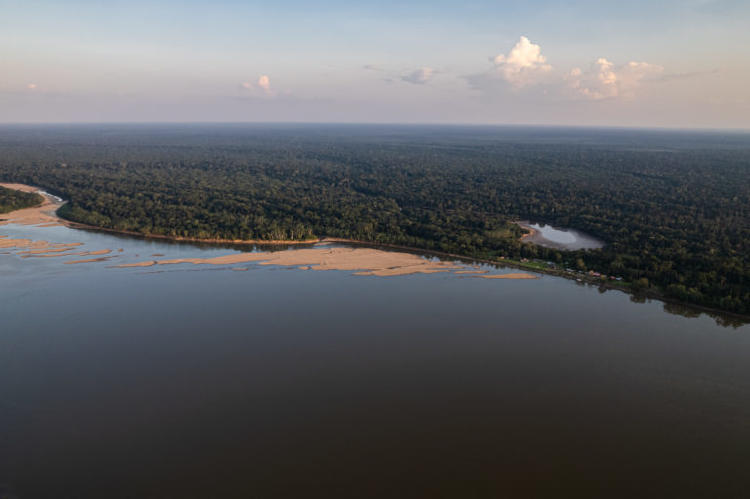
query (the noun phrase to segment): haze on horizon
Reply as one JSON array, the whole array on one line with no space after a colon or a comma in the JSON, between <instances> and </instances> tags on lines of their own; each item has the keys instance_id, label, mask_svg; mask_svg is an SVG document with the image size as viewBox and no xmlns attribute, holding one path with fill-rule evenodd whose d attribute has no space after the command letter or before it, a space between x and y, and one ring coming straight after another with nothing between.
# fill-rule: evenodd
<instances>
[{"instance_id":1,"label":"haze on horizon","mask_svg":"<svg viewBox=\"0 0 750 499\"><path fill-rule=\"evenodd\" d=\"M309 2L178 1L95 1L0 0L0 123L73 122L287 122L450 123L717 128L750 128L750 3L737 0L666 0L662 2L561 1L515 2L475 0L463 1L366 2L324 1L312 6Z\"/></svg>"}]
</instances>

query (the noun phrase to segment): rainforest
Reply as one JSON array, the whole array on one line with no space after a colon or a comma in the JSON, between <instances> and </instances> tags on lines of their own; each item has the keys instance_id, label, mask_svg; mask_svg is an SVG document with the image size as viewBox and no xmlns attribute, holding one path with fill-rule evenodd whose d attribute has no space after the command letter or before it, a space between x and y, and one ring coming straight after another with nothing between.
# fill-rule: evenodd
<instances>
[{"instance_id":1,"label":"rainforest","mask_svg":"<svg viewBox=\"0 0 750 499\"><path fill-rule=\"evenodd\" d=\"M673 300L739 314L750 314L750 134L651 130L456 126L314 125L129 125L7 126L0 128L0 181L31 184L68 200L58 214L71 221L112 230L149 235L203 239L304 241L327 237L395 245L486 260L539 260L580 272L595 272L617 278L634 292L651 290ZM522 242L523 229L513 222L523 219L582 231L605 242L602 249L567 251ZM0 211L7 211L34 204L34 195L0 189Z\"/></svg>"}]
</instances>

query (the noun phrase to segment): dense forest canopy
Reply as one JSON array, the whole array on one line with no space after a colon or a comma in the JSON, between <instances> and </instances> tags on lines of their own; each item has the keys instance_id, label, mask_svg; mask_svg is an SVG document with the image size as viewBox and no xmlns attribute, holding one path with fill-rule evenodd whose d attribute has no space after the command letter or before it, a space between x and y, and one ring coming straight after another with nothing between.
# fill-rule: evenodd
<instances>
[{"instance_id":1,"label":"dense forest canopy","mask_svg":"<svg viewBox=\"0 0 750 499\"><path fill-rule=\"evenodd\" d=\"M39 204L44 201L41 196L37 194L24 192L0 187L0 214L20 209L31 207Z\"/></svg>"},{"instance_id":2,"label":"dense forest canopy","mask_svg":"<svg viewBox=\"0 0 750 499\"><path fill-rule=\"evenodd\" d=\"M295 125L112 125L104 126L0 126L0 180L34 184L70 200L60 213L71 220L113 229L163 235L231 239L308 239L318 236L334 236L417 247L487 259L506 257L542 258L579 269L591 269L619 277L639 287L653 287L681 301L750 314L750 134L732 133L537 128ZM566 252L520 243L521 228L509 222L525 219L578 229L607 242L602 250Z\"/></svg>"}]
</instances>

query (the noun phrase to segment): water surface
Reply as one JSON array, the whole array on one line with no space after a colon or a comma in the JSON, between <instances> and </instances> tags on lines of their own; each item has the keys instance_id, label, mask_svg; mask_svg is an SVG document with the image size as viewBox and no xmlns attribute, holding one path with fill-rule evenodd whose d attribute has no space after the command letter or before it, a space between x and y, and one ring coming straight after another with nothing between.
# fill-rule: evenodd
<instances>
[{"instance_id":1,"label":"water surface","mask_svg":"<svg viewBox=\"0 0 750 499\"><path fill-rule=\"evenodd\" d=\"M233 250L128 238L56 227L47 229L7 226L0 233L63 242L85 242L84 249L123 249L113 261L67 266L58 258L35 259L0 253L0 497L36 498L349 497L520 497L568 495L610 497L741 497L747 490L750 440L750 326L722 327L705 314L692 318L666 313L660 302L635 303L623 292L606 292L548 275L532 281L488 280L438 274L383 278L250 265L242 273L225 266L178 265L140 269L110 267L160 253L170 258L219 256Z\"/></svg>"},{"instance_id":2,"label":"water surface","mask_svg":"<svg viewBox=\"0 0 750 499\"><path fill-rule=\"evenodd\" d=\"M568 250L591 249L597 249L604 246L603 242L578 230L566 228L557 228L550 225L535 223L519 223L523 227L535 231L523 239L526 241L546 247Z\"/></svg>"}]
</instances>

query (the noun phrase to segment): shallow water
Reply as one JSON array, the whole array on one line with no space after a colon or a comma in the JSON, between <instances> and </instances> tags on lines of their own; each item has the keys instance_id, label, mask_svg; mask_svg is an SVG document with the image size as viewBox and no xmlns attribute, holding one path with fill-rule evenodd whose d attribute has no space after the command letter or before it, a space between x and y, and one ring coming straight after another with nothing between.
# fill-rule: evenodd
<instances>
[{"instance_id":1,"label":"shallow water","mask_svg":"<svg viewBox=\"0 0 750 499\"><path fill-rule=\"evenodd\" d=\"M111 268L115 264L141 261L157 253L169 258L218 256L235 250L120 237L68 229L5 226L0 234L61 242L84 242L83 250L121 249L111 261L65 266L62 258L27 258L0 253L0 497L141 497L525 497L572 492L584 496L690 497L705 492L717 497L740 497L747 489L746 465L750 460L750 326L722 327L705 315L693 318L668 314L660 302L634 303L627 295L548 276L525 281L493 280L442 274L382 278L246 264L242 273L229 266L172 265L147 268Z\"/></svg>"},{"instance_id":2,"label":"shallow water","mask_svg":"<svg viewBox=\"0 0 750 499\"><path fill-rule=\"evenodd\" d=\"M547 225L535 223L533 224L521 224L532 229L536 232L525 240L544 246L561 249L571 250L588 249L596 249L604 246L603 242L589 235L573 229L562 229Z\"/></svg>"}]
</instances>

